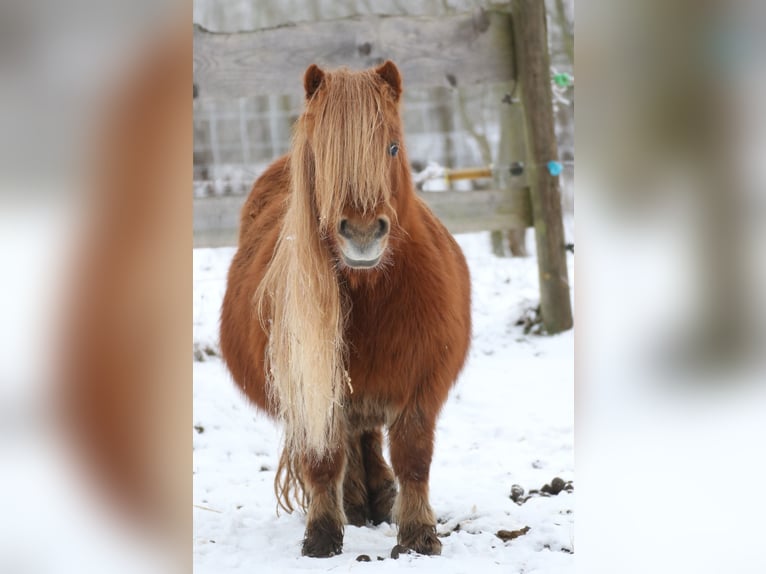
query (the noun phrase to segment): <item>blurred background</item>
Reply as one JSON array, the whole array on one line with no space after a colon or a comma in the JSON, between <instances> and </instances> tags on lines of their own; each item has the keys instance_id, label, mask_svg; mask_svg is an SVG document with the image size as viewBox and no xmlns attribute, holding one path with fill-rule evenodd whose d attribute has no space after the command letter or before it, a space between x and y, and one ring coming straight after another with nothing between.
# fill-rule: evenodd
<instances>
[{"instance_id":1,"label":"blurred background","mask_svg":"<svg viewBox=\"0 0 766 574\"><path fill-rule=\"evenodd\" d=\"M0 572L167 572L187 566L186 539L190 526L188 419L191 411L188 318L191 305L191 205L189 199L192 134L190 10L171 2L10 0L0 5L0 316Z\"/></svg>"},{"instance_id":2,"label":"blurred background","mask_svg":"<svg viewBox=\"0 0 766 574\"><path fill-rule=\"evenodd\" d=\"M619 555L623 572L758 572L766 570L766 560L759 550L765 499L746 485L766 471L762 445L766 434L766 365L765 230L766 198L764 119L766 16L764 2L738 1L579 2L577 4L577 166L578 322L576 340L576 453L579 484L577 530L581 562L600 572Z\"/></svg>"}]
</instances>

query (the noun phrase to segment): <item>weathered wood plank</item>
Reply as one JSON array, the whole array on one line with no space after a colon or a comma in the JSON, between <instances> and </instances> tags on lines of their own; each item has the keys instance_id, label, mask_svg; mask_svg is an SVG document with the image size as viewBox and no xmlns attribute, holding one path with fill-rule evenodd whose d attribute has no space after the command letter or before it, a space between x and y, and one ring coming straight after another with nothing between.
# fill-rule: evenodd
<instances>
[{"instance_id":1,"label":"weathered wood plank","mask_svg":"<svg viewBox=\"0 0 766 574\"><path fill-rule=\"evenodd\" d=\"M524 229L532 225L532 213L528 187L519 189L460 192L424 192L418 193L452 233L459 233L498 229ZM194 199L194 247L206 247L233 246L237 244L237 228L241 206L244 202L246 196L217 196Z\"/></svg>"},{"instance_id":2,"label":"weathered wood plank","mask_svg":"<svg viewBox=\"0 0 766 574\"><path fill-rule=\"evenodd\" d=\"M194 82L198 97L223 98L242 97L269 93L300 94L304 70L312 63L331 68L342 66L358 69L372 67L387 59L395 61L403 73L405 88L467 85L511 80L513 74L510 14L499 10L491 10L447 17L397 17L375 16L309 23L251 32L231 33L212 33L196 25L194 32Z\"/></svg>"},{"instance_id":3,"label":"weathered wood plank","mask_svg":"<svg viewBox=\"0 0 766 574\"><path fill-rule=\"evenodd\" d=\"M496 190L461 192L423 192L419 194L431 209L452 233L459 233L520 227L525 228L532 225L532 215L528 189L517 189L515 190Z\"/></svg>"}]
</instances>

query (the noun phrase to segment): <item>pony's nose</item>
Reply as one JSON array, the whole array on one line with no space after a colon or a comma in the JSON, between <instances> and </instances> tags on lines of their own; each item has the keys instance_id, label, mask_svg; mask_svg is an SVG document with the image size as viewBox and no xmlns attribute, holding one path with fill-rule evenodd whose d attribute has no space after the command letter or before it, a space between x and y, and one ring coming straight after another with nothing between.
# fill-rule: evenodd
<instances>
[{"instance_id":1,"label":"pony's nose","mask_svg":"<svg viewBox=\"0 0 766 574\"><path fill-rule=\"evenodd\" d=\"M345 218L340 221L338 229L339 235L345 239L352 241L356 243L365 244L382 239L388 234L390 227L389 220L385 217L379 217L368 223L355 223Z\"/></svg>"},{"instance_id":2,"label":"pony's nose","mask_svg":"<svg viewBox=\"0 0 766 574\"><path fill-rule=\"evenodd\" d=\"M390 230L390 223L386 215L371 219L351 218L341 219L337 227L338 247L343 260L348 267L355 269L369 269L375 267L381 260L387 244L386 237Z\"/></svg>"},{"instance_id":3,"label":"pony's nose","mask_svg":"<svg viewBox=\"0 0 766 574\"><path fill-rule=\"evenodd\" d=\"M347 219L341 219L339 226L339 234L346 239L351 239L352 235L349 229L349 224Z\"/></svg>"},{"instance_id":4,"label":"pony's nose","mask_svg":"<svg viewBox=\"0 0 766 574\"><path fill-rule=\"evenodd\" d=\"M387 218L379 217L377 221L378 228L375 234L377 238L382 238L388 233L389 229L389 223Z\"/></svg>"}]
</instances>

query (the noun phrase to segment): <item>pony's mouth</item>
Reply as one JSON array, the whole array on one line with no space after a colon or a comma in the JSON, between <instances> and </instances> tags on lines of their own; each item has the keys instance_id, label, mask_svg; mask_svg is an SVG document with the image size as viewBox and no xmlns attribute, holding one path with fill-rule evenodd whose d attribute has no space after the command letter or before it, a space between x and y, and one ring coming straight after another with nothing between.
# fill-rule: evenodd
<instances>
[{"instance_id":1,"label":"pony's mouth","mask_svg":"<svg viewBox=\"0 0 766 574\"><path fill-rule=\"evenodd\" d=\"M376 258L368 260L364 260L352 259L343 254L340 255L345 265L353 269L369 269L375 267L379 263L382 258L382 254Z\"/></svg>"},{"instance_id":2,"label":"pony's mouth","mask_svg":"<svg viewBox=\"0 0 766 574\"><path fill-rule=\"evenodd\" d=\"M375 268L380 263L384 256L386 251L387 243L386 239L367 242L360 242L348 239L339 236L336 241L336 252L341 262L346 268L360 270L367 270Z\"/></svg>"}]
</instances>

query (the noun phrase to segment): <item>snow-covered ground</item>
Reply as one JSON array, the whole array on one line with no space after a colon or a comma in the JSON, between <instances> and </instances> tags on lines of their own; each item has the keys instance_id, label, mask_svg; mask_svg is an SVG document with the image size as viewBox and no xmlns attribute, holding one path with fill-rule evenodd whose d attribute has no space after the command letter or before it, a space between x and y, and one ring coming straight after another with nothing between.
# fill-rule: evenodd
<instances>
[{"instance_id":1,"label":"snow-covered ground","mask_svg":"<svg viewBox=\"0 0 766 574\"><path fill-rule=\"evenodd\" d=\"M402 555L397 561L389 557L396 540L396 526L385 524L375 527L346 527L343 554L329 559L301 558L300 547L306 519L299 513L277 516L273 482L280 446L280 429L243 399L217 354L218 316L233 248L194 251L194 492L194 564L196 573L319 571L389 571L412 568L431 573L483 572L563 574L574 571L574 492L563 491L554 497L534 496L519 506L509 498L512 484L536 490L556 477L573 482L574 336L572 331L551 338L527 334L515 322L539 301L536 258L497 258L491 254L488 235L479 233L456 236L468 259L472 277L474 334L469 359L439 421L431 478L431 502L438 518L443 550L441 557ZM529 526L527 533L505 543L496 535L499 530L515 531ZM355 560L362 553L372 557L369 563ZM570 254L569 267L572 278L573 260Z\"/></svg>"}]
</instances>

